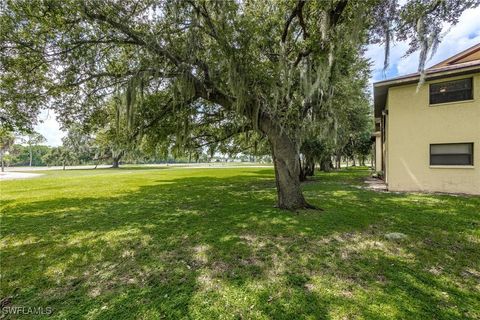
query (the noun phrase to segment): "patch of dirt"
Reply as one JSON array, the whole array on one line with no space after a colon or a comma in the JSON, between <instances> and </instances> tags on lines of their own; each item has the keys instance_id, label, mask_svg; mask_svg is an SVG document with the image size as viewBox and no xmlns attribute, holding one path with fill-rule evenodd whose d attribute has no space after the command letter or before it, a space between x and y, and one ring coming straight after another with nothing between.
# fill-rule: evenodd
<instances>
[{"instance_id":1,"label":"patch of dirt","mask_svg":"<svg viewBox=\"0 0 480 320\"><path fill-rule=\"evenodd\" d=\"M377 178L369 177L364 181L365 185L365 187L364 188L375 191L383 192L388 191L386 183L382 180Z\"/></svg>"}]
</instances>

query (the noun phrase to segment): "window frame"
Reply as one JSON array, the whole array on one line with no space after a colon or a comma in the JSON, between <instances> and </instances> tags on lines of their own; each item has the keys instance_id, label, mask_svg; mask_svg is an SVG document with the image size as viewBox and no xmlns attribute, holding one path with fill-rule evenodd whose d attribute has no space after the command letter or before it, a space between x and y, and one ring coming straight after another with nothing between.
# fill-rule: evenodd
<instances>
[{"instance_id":1,"label":"window frame","mask_svg":"<svg viewBox=\"0 0 480 320\"><path fill-rule=\"evenodd\" d=\"M442 166L457 167L464 166L473 167L474 165L474 143L472 142L461 142L457 143L431 143L429 146L429 164L431 167ZM432 164L432 146L436 146L437 145L469 145L470 147L471 152L469 153L454 153L436 154L433 155L464 155L469 155L470 157L470 163L468 164Z\"/></svg>"},{"instance_id":2,"label":"window frame","mask_svg":"<svg viewBox=\"0 0 480 320\"><path fill-rule=\"evenodd\" d=\"M474 81L473 77L467 77L465 78L442 81L431 83L429 85L429 98L428 96L429 106L435 107L433 106L439 106L445 104L460 103L464 102L473 101L474 99ZM432 85L440 85L445 83L461 81L465 81L463 80L470 80L470 98L466 99L450 101L440 102L432 102ZM459 91L461 90L456 90Z\"/></svg>"}]
</instances>

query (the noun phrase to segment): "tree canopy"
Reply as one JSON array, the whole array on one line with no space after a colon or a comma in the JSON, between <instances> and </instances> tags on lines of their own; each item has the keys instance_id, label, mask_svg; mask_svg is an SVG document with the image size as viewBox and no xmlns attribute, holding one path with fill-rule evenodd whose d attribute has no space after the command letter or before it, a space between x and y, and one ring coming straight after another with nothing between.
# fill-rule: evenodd
<instances>
[{"instance_id":1,"label":"tree canopy","mask_svg":"<svg viewBox=\"0 0 480 320\"><path fill-rule=\"evenodd\" d=\"M188 145L185 133L209 127L205 131L220 137L252 130L269 141L275 167L279 207L290 209L310 207L301 194L299 178L300 167L299 156L301 141L319 119L328 113L350 66L349 57L356 57L367 43L384 43L388 58L390 43L395 40L410 40L407 54L420 50L419 70L423 70L427 55L434 52L440 39L442 23L456 23L461 11L479 4L479 0L411 0L401 6L397 0L261 1L141 0L137 1L89 0L84 1L66 0L7 0L0 17L2 77L0 81L0 117L3 124L12 127L28 127L38 110L47 106L55 109L63 123L86 122L115 95L123 96L128 125L138 134L149 128L169 128L162 121L172 126L172 132L163 132L162 136L174 136L179 145Z\"/></svg>"}]
</instances>

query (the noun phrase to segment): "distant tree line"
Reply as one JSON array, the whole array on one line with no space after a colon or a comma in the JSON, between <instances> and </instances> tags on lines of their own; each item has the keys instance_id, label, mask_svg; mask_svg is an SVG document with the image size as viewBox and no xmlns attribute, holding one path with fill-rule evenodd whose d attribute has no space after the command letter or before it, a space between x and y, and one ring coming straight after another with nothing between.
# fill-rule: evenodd
<instances>
[{"instance_id":1,"label":"distant tree line","mask_svg":"<svg viewBox=\"0 0 480 320\"><path fill-rule=\"evenodd\" d=\"M24 135L16 135L2 127L0 131L0 140L2 171L5 166L60 166L64 167L74 165L91 165L95 167L101 164L111 164L114 168L118 167L121 160L125 163L136 164L175 163L216 162L239 161L246 162L250 161L271 162L271 158L266 152L244 153L245 147L235 144L217 145L217 148L204 148L202 152L196 153L189 152L177 153L172 149L165 151L159 148L155 149L148 149L145 144L115 150L111 147L113 142L103 136L101 132L95 136L83 131L82 127L74 124L68 131L67 135L62 139L62 145L54 147L39 144L46 141L44 137L35 132Z\"/></svg>"}]
</instances>

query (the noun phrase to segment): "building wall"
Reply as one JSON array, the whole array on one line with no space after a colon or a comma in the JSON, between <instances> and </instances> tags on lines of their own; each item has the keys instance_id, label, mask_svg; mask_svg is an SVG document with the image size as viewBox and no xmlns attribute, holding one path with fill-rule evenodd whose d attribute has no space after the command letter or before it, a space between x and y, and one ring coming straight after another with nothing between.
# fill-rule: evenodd
<instances>
[{"instance_id":1,"label":"building wall","mask_svg":"<svg viewBox=\"0 0 480 320\"><path fill-rule=\"evenodd\" d=\"M381 132L376 132L375 135L375 171L379 172L382 171L383 171L382 164L382 147Z\"/></svg>"},{"instance_id":2,"label":"building wall","mask_svg":"<svg viewBox=\"0 0 480 320\"><path fill-rule=\"evenodd\" d=\"M388 123L389 121L389 117L385 115L386 116L383 116L384 135L382 139L383 139L384 143L383 144L383 155L382 153L383 159L383 164L385 171L384 180L388 185L389 173L389 169L388 150L389 142L388 144L389 133L388 129L389 127ZM388 106L389 103L387 98L387 101L385 107L385 112L388 114L389 109Z\"/></svg>"},{"instance_id":3,"label":"building wall","mask_svg":"<svg viewBox=\"0 0 480 320\"><path fill-rule=\"evenodd\" d=\"M387 157L387 173L389 190L396 191L421 191L480 194L480 73L473 75L474 101L448 103L429 106L429 88L428 84L433 83L464 78L473 76L454 77L427 82L417 90L417 84L389 88L388 94ZM461 143L464 142L474 142L474 165L458 167L446 166L429 166L429 145L436 143Z\"/></svg>"}]
</instances>

